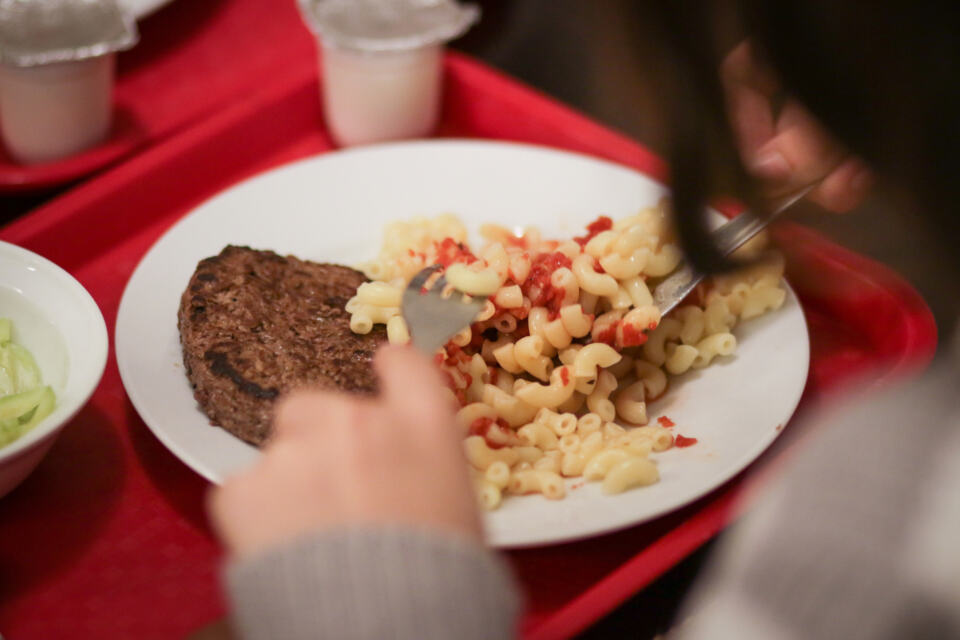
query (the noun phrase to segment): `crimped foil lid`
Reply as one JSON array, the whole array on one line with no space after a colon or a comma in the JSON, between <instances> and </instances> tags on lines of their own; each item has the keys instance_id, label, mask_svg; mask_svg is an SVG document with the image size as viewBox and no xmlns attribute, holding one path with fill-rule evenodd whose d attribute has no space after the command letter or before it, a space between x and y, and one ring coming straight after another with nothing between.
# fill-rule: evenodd
<instances>
[{"instance_id":1,"label":"crimped foil lid","mask_svg":"<svg viewBox=\"0 0 960 640\"><path fill-rule=\"evenodd\" d=\"M461 35L479 18L479 9L474 5L462 5L454 0L299 0L301 10L308 25L326 44L357 51L380 52L408 50L446 42Z\"/></svg>"},{"instance_id":2,"label":"crimped foil lid","mask_svg":"<svg viewBox=\"0 0 960 640\"><path fill-rule=\"evenodd\" d=\"M117 0L0 0L0 62L11 66L26 67L85 59L132 47L138 40L136 25L132 17L121 10Z\"/></svg>"}]
</instances>

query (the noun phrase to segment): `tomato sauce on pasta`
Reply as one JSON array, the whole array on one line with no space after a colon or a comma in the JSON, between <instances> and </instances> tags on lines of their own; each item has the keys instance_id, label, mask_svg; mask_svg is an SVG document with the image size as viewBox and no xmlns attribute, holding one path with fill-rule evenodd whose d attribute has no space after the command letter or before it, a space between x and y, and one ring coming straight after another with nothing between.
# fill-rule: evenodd
<instances>
[{"instance_id":1,"label":"tomato sauce on pasta","mask_svg":"<svg viewBox=\"0 0 960 640\"><path fill-rule=\"evenodd\" d=\"M650 404L668 391L670 378L733 355L738 344L732 330L738 323L779 308L784 299L782 259L773 253L743 271L708 279L675 310L663 318L652 300L651 286L680 267L681 256L668 221L665 202L622 219L600 216L587 225L585 234L567 239L544 239L535 227L520 232L494 225L481 226L482 245L469 246L465 227L452 215L393 223L387 228L379 258L359 267L372 282L362 284L346 306L356 332L386 323L390 342L408 342L411 336L399 309L403 289L420 270L436 264L446 271L448 283L467 294L487 296L483 311L434 356L451 396L464 437L464 449L482 506L493 510L510 494L539 493L550 499L561 499L574 482L600 481L602 491L612 494L660 481L656 454L697 444L699 438L673 434L674 422L665 416L649 416Z\"/></svg>"}]
</instances>

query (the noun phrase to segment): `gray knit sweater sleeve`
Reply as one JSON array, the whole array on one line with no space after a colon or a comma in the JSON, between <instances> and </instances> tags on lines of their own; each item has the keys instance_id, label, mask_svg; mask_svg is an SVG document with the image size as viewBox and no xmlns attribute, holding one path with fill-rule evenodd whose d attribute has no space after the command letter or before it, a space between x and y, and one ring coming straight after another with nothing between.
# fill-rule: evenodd
<instances>
[{"instance_id":1,"label":"gray knit sweater sleeve","mask_svg":"<svg viewBox=\"0 0 960 640\"><path fill-rule=\"evenodd\" d=\"M343 529L319 533L227 566L225 578L237 633L246 640L327 638L350 639L454 639L507 638L515 636L520 599L507 564L498 556L481 546L450 536L403 528Z\"/></svg>"},{"instance_id":2,"label":"gray knit sweater sleeve","mask_svg":"<svg viewBox=\"0 0 960 640\"><path fill-rule=\"evenodd\" d=\"M684 614L677 640L716 640L750 638L778 640L866 640L904 638L960 638L960 406L960 368L948 363L911 385L866 395L855 403L820 417L820 428L759 499L736 529L726 536Z\"/></svg>"}]
</instances>

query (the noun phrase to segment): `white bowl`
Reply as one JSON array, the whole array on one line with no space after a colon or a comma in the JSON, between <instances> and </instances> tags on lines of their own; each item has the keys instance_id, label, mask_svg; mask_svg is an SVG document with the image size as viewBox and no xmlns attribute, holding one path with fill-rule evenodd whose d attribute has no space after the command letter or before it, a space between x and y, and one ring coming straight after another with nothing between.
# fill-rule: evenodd
<instances>
[{"instance_id":1,"label":"white bowl","mask_svg":"<svg viewBox=\"0 0 960 640\"><path fill-rule=\"evenodd\" d=\"M15 339L32 353L41 371L44 382L52 387L56 395L56 407L48 417L21 438L0 449L0 497L9 492L34 469L52 445L63 427L86 403L99 383L104 370L108 349L107 331L100 309L86 290L72 276L52 262L27 250L5 242L0 242L0 316L13 319Z\"/></svg>"}]
</instances>

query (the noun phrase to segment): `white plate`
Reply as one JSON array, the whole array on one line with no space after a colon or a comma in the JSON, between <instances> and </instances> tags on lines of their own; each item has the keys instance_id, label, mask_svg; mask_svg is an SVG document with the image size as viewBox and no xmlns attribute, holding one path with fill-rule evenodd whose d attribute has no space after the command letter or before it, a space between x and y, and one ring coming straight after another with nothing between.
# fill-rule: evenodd
<instances>
[{"instance_id":1,"label":"white plate","mask_svg":"<svg viewBox=\"0 0 960 640\"><path fill-rule=\"evenodd\" d=\"M474 230L482 222L539 226L548 236L569 237L602 213L619 218L658 201L664 186L632 170L587 157L533 146L469 141L436 141L382 145L332 153L284 166L235 186L204 203L168 231L144 257L126 287L117 318L116 347L120 373L133 404L159 439L189 466L215 483L257 459L258 451L218 428L210 427L194 401L183 370L176 321L179 298L200 259L219 253L226 244L243 244L315 260L352 264L375 256L387 221L454 211ZM745 324L735 332L741 344L735 356L674 380L667 396L651 407L653 417L665 414L677 423L676 432L699 439L698 445L658 455L662 481L654 486L611 497L602 495L596 482L570 492L564 501L549 501L537 495L510 499L486 520L491 543L503 547L536 545L586 537L639 523L677 508L709 492L742 470L771 444L796 407L806 379L809 356L808 330L792 290L781 310Z\"/></svg>"},{"instance_id":2,"label":"white plate","mask_svg":"<svg viewBox=\"0 0 960 640\"><path fill-rule=\"evenodd\" d=\"M131 12L135 18L139 20L144 18L153 13L163 6L169 3L172 0L120 0L121 7Z\"/></svg>"}]
</instances>

